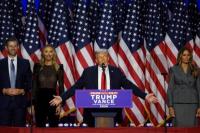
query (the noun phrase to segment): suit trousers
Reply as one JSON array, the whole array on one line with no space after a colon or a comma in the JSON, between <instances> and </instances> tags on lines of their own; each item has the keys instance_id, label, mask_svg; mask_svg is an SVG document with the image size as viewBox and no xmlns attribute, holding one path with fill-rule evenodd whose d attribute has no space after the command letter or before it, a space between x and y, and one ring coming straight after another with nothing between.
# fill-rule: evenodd
<instances>
[{"instance_id":1,"label":"suit trousers","mask_svg":"<svg viewBox=\"0 0 200 133\"><path fill-rule=\"evenodd\" d=\"M1 108L0 111L0 126L12 126L21 127L25 127L26 119L26 108L24 107L20 107L17 105L14 97L10 97L10 101L9 102L8 107L4 108Z\"/></svg>"}]
</instances>

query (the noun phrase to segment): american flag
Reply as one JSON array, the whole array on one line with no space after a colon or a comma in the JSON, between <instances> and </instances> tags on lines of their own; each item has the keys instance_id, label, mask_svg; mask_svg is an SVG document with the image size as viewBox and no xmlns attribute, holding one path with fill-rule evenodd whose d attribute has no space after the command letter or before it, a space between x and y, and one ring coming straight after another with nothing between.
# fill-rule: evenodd
<instances>
[{"instance_id":1,"label":"american flag","mask_svg":"<svg viewBox=\"0 0 200 133\"><path fill-rule=\"evenodd\" d=\"M125 24L125 22L127 11L128 7L127 9L128 4L127 0L115 0L116 2L116 8L114 9L117 9L113 11L115 15L114 16L114 22L116 23L115 26L115 30L118 32L116 33L121 33L121 31L122 31Z\"/></svg>"},{"instance_id":2,"label":"american flag","mask_svg":"<svg viewBox=\"0 0 200 133\"><path fill-rule=\"evenodd\" d=\"M146 2L146 4L145 27L145 31L146 53L146 57L145 78L146 76L145 85L146 91L149 93L154 93L157 98L158 98L159 102L156 104L150 104L146 103L148 110L149 117L154 126L157 126L165 120L165 113L169 112L166 106L166 89L167 87L165 82L167 78L163 77L166 76L168 71L167 60L165 56L165 45L164 40L166 33L166 26L165 17L168 15L165 7L161 1L153 0Z\"/></svg>"},{"instance_id":3,"label":"american flag","mask_svg":"<svg viewBox=\"0 0 200 133\"><path fill-rule=\"evenodd\" d=\"M193 12L195 13L190 16L193 16L193 20L194 24L193 26L193 30L195 30L195 35L194 33L195 39L195 43L193 51L193 57L198 67L200 67L200 1L197 2L199 2L198 4L194 4L192 9L194 10Z\"/></svg>"},{"instance_id":4,"label":"american flag","mask_svg":"<svg viewBox=\"0 0 200 133\"><path fill-rule=\"evenodd\" d=\"M13 20L13 6L11 1L7 0L2 0L4 1L0 1L0 13L1 11L0 16L0 59L4 58L6 55L4 43L10 36L14 36L15 34Z\"/></svg>"},{"instance_id":5,"label":"american flag","mask_svg":"<svg viewBox=\"0 0 200 133\"><path fill-rule=\"evenodd\" d=\"M174 65L175 63L176 65L176 57L178 52L182 47L186 46L191 48L192 50L194 45L193 37L190 20L190 17L188 13L189 8L188 3L187 3L183 0L175 0L177 1L173 1L171 5L173 6L172 10L170 11L171 13L171 18L170 20L168 29L167 34L165 38L166 45L166 49L168 64L169 67Z\"/></svg>"},{"instance_id":6,"label":"american flag","mask_svg":"<svg viewBox=\"0 0 200 133\"><path fill-rule=\"evenodd\" d=\"M144 5L142 1L136 1L138 0L134 1L130 1L130 2L127 8L128 8L124 29L122 32L122 36L120 40L119 47L119 51L118 56L119 66L123 71L127 78L131 81L137 86L144 91L145 87L145 51L144 46L143 25ZM126 114L129 118L131 122L135 124L137 126L145 122L147 118L147 115L144 106L144 101L134 96L132 104L133 104L133 108L129 109L126 109Z\"/></svg>"},{"instance_id":7,"label":"american flag","mask_svg":"<svg viewBox=\"0 0 200 133\"><path fill-rule=\"evenodd\" d=\"M21 45L21 53L23 58L29 59L30 63L31 61L32 67L34 62L38 62L40 58L40 47L41 49L39 38L38 22L37 15L34 3L34 1L32 0L27 3L27 7L24 19L24 26L23 41Z\"/></svg>"},{"instance_id":8,"label":"american flag","mask_svg":"<svg viewBox=\"0 0 200 133\"><path fill-rule=\"evenodd\" d=\"M94 45L94 49L98 51L100 49L108 49L108 50L110 57L110 64L117 66L118 65L117 56L118 49L117 40L117 33L115 28L114 15L116 15L112 12L115 11L116 7L113 1L114 0L106 0L104 1L106 2L102 3L99 14L101 15L100 18L99 30L98 30L95 41Z\"/></svg>"},{"instance_id":9,"label":"american flag","mask_svg":"<svg viewBox=\"0 0 200 133\"><path fill-rule=\"evenodd\" d=\"M101 18L100 11L100 3L96 0L91 0L90 3L89 10L88 8L89 12L88 10L89 16L89 23L91 26L91 36L92 42L94 42L98 33L100 21L100 16Z\"/></svg>"},{"instance_id":10,"label":"american flag","mask_svg":"<svg viewBox=\"0 0 200 133\"><path fill-rule=\"evenodd\" d=\"M76 80L81 76L84 69L90 66L94 65L94 57L93 46L91 36L91 27L89 21L89 14L88 12L89 8L88 6L89 4L87 0L81 0L77 2L77 7L74 14L74 23L72 32L73 32L73 38L74 49L73 56L75 64L75 78ZM78 110L77 114L77 118L80 123L83 119L81 114L82 112L82 110Z\"/></svg>"},{"instance_id":11,"label":"american flag","mask_svg":"<svg viewBox=\"0 0 200 133\"><path fill-rule=\"evenodd\" d=\"M74 26L73 31L74 33L73 40L75 51L74 55L75 61L75 67L77 72L77 76L75 77L79 78L81 75L83 71L86 67L94 65L94 58L93 49L93 45L91 41L91 28L89 24L89 16L88 11L89 7L88 6L89 4L87 0L80 0L79 2L78 0L76 12L74 19Z\"/></svg>"},{"instance_id":12,"label":"american flag","mask_svg":"<svg viewBox=\"0 0 200 133\"><path fill-rule=\"evenodd\" d=\"M24 34L25 30L24 26L25 22L25 18L27 6L26 4L26 8L25 8L20 0L14 0L12 1L13 5L13 12L14 10L13 17L13 22L15 31L15 35L18 40L19 40L20 44L23 42L24 38Z\"/></svg>"},{"instance_id":13,"label":"american flag","mask_svg":"<svg viewBox=\"0 0 200 133\"><path fill-rule=\"evenodd\" d=\"M194 55L194 59L196 62L199 68L200 66L200 16L199 13L197 17L198 19L197 28L197 32L195 40Z\"/></svg>"}]
</instances>

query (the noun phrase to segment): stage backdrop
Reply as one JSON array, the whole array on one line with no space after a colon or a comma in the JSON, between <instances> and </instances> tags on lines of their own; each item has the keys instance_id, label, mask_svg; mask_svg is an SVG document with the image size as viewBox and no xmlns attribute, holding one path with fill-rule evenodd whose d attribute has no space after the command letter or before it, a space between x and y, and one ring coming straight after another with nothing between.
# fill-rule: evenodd
<instances>
[{"instance_id":1,"label":"stage backdrop","mask_svg":"<svg viewBox=\"0 0 200 133\"><path fill-rule=\"evenodd\" d=\"M132 100L133 108L129 108L125 109L125 120L128 120L137 126L144 123L148 118L154 126L158 126L163 122L166 111L165 104L167 85L167 79L162 74L168 73L169 68L176 63L176 57L178 52L181 48L186 46L190 48L193 52L194 59L197 65L200 66L200 20L198 0L108 0L0 0L0 58L4 58L6 54L4 47L4 41L11 36L16 36L20 41L21 47L19 55L30 60L32 64L40 59L41 50L44 45L49 44L53 45L56 49L58 56L58 62L64 64L65 76L64 74L66 90L72 86L82 73L84 68L94 65L94 49L104 48L108 49L110 56L110 64L120 67L129 80L130 80L142 90L148 92L152 92L158 97L159 103L150 105L146 103L142 100L133 96ZM75 107L73 99L66 100L66 111L73 110ZM82 110L77 110L77 121L82 122Z\"/></svg>"}]
</instances>

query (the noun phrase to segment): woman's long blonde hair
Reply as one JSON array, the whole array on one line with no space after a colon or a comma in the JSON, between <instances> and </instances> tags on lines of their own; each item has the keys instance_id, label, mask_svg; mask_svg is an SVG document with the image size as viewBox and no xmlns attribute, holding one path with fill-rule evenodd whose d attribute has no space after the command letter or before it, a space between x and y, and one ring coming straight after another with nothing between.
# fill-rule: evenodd
<instances>
[{"instance_id":1,"label":"woman's long blonde hair","mask_svg":"<svg viewBox=\"0 0 200 133\"><path fill-rule=\"evenodd\" d=\"M190 69L193 76L196 77L198 73L198 70L196 65L193 60L193 56L191 50L189 48L185 47L184 47L178 52L177 61L177 66L178 64L181 68L182 61L181 60L182 56L185 51L188 51L190 56L189 60L189 64L187 65L189 65L189 69Z\"/></svg>"},{"instance_id":2,"label":"woman's long blonde hair","mask_svg":"<svg viewBox=\"0 0 200 133\"><path fill-rule=\"evenodd\" d=\"M57 55L55 50L53 46L49 44L47 45L45 45L45 46L42 50L40 63L41 67L42 70L45 64L44 50L47 48L49 48L53 49L53 54L54 52L52 60L52 64L57 72L59 68L59 64L55 61L57 61Z\"/></svg>"}]
</instances>

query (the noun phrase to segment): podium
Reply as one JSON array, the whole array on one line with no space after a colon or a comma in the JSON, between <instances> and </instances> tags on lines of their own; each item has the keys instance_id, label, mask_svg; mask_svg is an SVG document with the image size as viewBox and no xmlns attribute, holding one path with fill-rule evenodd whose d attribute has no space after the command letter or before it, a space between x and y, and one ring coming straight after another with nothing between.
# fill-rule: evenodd
<instances>
[{"instance_id":1,"label":"podium","mask_svg":"<svg viewBox=\"0 0 200 133\"><path fill-rule=\"evenodd\" d=\"M115 115L116 117L116 112L100 112L102 113L98 112L93 112L92 115L95 119L95 127L100 128L101 127L105 127L103 128L108 127L110 128L115 126L114 119Z\"/></svg>"},{"instance_id":2,"label":"podium","mask_svg":"<svg viewBox=\"0 0 200 133\"><path fill-rule=\"evenodd\" d=\"M132 91L130 90L119 90L114 89L110 90L103 90L103 91L96 89L88 90L84 89L86 90L76 90L75 96L76 100L76 107L79 108L89 108L94 109L99 111L95 111L91 112L91 113L94 118L95 127L99 128L104 127L104 128L108 127L110 128L115 126L115 119L114 119L117 114L117 111L115 111L115 107L116 109L116 110L120 108L128 108L132 107ZM100 111L103 109L108 109L108 111ZM109 110L113 109L112 110L112 111Z\"/></svg>"}]
</instances>

